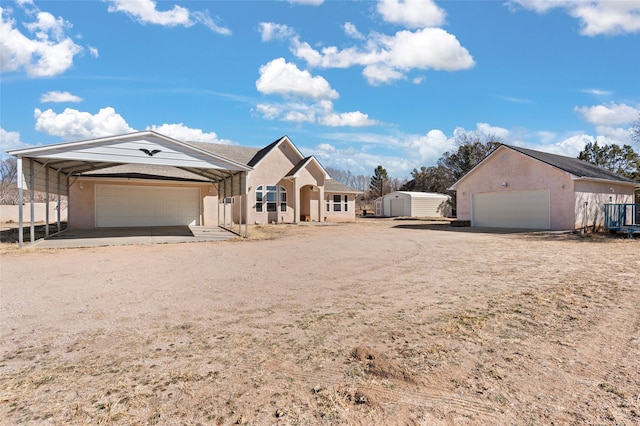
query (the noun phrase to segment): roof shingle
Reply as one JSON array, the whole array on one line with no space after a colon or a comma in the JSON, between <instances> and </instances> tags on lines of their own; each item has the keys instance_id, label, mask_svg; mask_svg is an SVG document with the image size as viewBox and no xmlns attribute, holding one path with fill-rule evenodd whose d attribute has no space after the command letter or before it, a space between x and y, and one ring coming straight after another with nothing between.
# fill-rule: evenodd
<instances>
[{"instance_id":1,"label":"roof shingle","mask_svg":"<svg viewBox=\"0 0 640 426\"><path fill-rule=\"evenodd\" d=\"M568 157L509 145L503 145L509 148L520 153L543 162L557 168L565 171L577 177L583 178L598 179L628 183L638 183L628 178L623 177L597 166L577 158Z\"/></svg>"}]
</instances>

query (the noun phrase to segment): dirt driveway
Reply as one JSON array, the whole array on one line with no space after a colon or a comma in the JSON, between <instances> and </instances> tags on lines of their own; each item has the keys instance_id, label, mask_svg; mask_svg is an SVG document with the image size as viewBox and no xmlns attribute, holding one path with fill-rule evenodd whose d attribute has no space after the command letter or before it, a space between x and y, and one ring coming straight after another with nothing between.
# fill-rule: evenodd
<instances>
[{"instance_id":1,"label":"dirt driveway","mask_svg":"<svg viewBox=\"0 0 640 426\"><path fill-rule=\"evenodd\" d=\"M581 237L569 235L493 234L442 231L391 220L362 222L329 227L275 226L279 237L267 240L11 252L1 256L0 423L77 424L419 424L423 425L530 424L638 424L640 420L640 239Z\"/></svg>"}]
</instances>

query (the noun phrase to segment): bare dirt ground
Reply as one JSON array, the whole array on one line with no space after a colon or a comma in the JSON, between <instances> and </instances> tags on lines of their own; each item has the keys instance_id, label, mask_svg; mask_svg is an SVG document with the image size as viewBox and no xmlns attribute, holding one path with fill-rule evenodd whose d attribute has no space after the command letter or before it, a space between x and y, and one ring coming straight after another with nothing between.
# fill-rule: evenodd
<instances>
[{"instance_id":1,"label":"bare dirt ground","mask_svg":"<svg viewBox=\"0 0 640 426\"><path fill-rule=\"evenodd\" d=\"M286 424L557 425L608 424L627 425L640 424L640 239L527 234L488 234L408 222L371 220L327 227L277 225L265 229L275 237L221 242L54 250L4 251L1 260L0 424L223 424Z\"/></svg>"}]
</instances>

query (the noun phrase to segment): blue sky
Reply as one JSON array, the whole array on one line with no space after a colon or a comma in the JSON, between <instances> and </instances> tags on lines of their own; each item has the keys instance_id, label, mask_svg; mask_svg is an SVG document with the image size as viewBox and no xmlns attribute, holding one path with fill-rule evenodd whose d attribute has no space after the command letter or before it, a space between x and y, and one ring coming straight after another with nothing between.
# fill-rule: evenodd
<instances>
[{"instance_id":1,"label":"blue sky","mask_svg":"<svg viewBox=\"0 0 640 426\"><path fill-rule=\"evenodd\" d=\"M477 1L385 0L377 1L154 1L150 0L54 1L21 0L16 2L3 1L0 31L0 149L4 150L151 129L181 140L264 146L286 133L305 155L315 155L323 165L348 170L355 174L371 174L376 165L383 165L394 178L410 177L411 169L434 164L444 152L455 148L454 139L456 132L480 130L498 135L507 143L574 157L590 141L621 144L630 142L629 126L640 117L640 1L561 1L549 0Z\"/></svg>"}]
</instances>

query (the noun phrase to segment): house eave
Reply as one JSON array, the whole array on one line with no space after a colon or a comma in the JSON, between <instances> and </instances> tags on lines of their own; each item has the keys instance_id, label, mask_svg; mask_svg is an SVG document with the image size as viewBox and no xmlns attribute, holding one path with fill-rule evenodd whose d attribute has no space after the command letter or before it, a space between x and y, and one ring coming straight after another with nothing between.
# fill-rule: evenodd
<instances>
[{"instance_id":1,"label":"house eave","mask_svg":"<svg viewBox=\"0 0 640 426\"><path fill-rule=\"evenodd\" d=\"M631 186L635 188L640 188L640 182L629 182L617 180L603 179L599 178L585 177L581 177L570 174L571 180L576 181L585 181L603 183L620 185L627 186Z\"/></svg>"}]
</instances>

